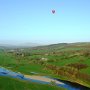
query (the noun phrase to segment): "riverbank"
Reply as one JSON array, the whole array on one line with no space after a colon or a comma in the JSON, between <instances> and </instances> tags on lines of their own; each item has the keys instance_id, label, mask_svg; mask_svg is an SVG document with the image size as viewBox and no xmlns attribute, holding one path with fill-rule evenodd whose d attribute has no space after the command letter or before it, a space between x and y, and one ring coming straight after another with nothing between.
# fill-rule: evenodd
<instances>
[{"instance_id":1,"label":"riverbank","mask_svg":"<svg viewBox=\"0 0 90 90\"><path fill-rule=\"evenodd\" d=\"M0 90L68 90L60 87L59 87L46 84L33 83L33 82L28 81L24 81L19 79L8 77L0 76ZM8 82L8 83L7 84L7 82Z\"/></svg>"},{"instance_id":2,"label":"riverbank","mask_svg":"<svg viewBox=\"0 0 90 90\"><path fill-rule=\"evenodd\" d=\"M64 81L52 78L46 76L34 75L29 75L21 74L20 72L18 73L12 71L4 68L0 68L0 76L9 77L16 78L23 81L27 81L28 83L28 81L34 83L43 84L50 85L59 86L60 88L64 88L68 90L90 90L90 88L85 87L81 85L80 86L79 83L77 88L77 84L73 84L72 82L69 83L65 83L68 81ZM85 89L82 88L84 87Z\"/></svg>"},{"instance_id":3,"label":"riverbank","mask_svg":"<svg viewBox=\"0 0 90 90\"><path fill-rule=\"evenodd\" d=\"M27 78L34 79L34 80L38 80L51 83L52 82L56 83L57 84L65 84L61 82L47 77L42 76L30 75L23 75Z\"/></svg>"}]
</instances>

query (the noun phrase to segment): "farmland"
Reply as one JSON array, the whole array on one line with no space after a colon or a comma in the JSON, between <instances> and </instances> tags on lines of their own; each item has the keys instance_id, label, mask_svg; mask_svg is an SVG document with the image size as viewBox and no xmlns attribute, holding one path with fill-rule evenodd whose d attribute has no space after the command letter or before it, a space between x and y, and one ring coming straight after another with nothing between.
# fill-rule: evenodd
<instances>
[{"instance_id":1,"label":"farmland","mask_svg":"<svg viewBox=\"0 0 90 90\"><path fill-rule=\"evenodd\" d=\"M31 48L13 49L2 49L0 52L0 66L7 68L16 72L22 72L20 73L25 74L32 75L31 71L32 72L38 73L35 75L49 76L55 78L72 82L75 82L85 86L90 87L90 43L74 43L70 44L64 43L60 43L62 44L58 44L43 46L35 47ZM36 90L40 90L42 89L38 89ZM55 89L50 89L53 90ZM31 88L30 90L32 90Z\"/></svg>"}]
</instances>

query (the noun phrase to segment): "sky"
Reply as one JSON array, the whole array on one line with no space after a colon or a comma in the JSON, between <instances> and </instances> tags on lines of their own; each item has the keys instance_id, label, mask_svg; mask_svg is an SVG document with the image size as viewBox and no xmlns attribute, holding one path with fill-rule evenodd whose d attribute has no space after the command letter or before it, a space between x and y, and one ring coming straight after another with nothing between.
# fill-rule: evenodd
<instances>
[{"instance_id":1,"label":"sky","mask_svg":"<svg viewBox=\"0 0 90 90\"><path fill-rule=\"evenodd\" d=\"M11 43L15 44L20 43L31 43L46 44L59 43L68 42L89 42L90 40L90 0L0 0L0 43ZM53 15L52 10L55 10L55 12Z\"/></svg>"}]
</instances>

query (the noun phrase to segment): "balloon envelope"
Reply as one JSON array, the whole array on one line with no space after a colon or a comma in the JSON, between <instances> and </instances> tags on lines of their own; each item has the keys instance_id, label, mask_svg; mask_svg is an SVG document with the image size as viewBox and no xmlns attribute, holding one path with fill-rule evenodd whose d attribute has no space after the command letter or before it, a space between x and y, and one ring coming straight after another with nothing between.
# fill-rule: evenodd
<instances>
[{"instance_id":1,"label":"balloon envelope","mask_svg":"<svg viewBox=\"0 0 90 90\"><path fill-rule=\"evenodd\" d=\"M55 12L55 10L52 10L53 15Z\"/></svg>"}]
</instances>

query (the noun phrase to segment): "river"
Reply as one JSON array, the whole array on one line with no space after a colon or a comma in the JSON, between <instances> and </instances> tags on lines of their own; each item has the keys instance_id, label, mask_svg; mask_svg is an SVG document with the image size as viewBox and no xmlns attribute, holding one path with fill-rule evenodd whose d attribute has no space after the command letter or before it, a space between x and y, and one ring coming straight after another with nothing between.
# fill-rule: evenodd
<instances>
[{"instance_id":1,"label":"river","mask_svg":"<svg viewBox=\"0 0 90 90\"><path fill-rule=\"evenodd\" d=\"M27 77L27 76L17 72L14 72L5 68L1 67L0 68L0 76L10 76L8 77L16 78L24 80L38 83L45 84L50 84L51 83L50 80L52 81L55 80L56 85L60 87L66 88L68 90L90 90L90 88L86 87L76 83L74 83L67 81L62 80L54 78L50 78L45 76L44 77L42 76L38 76L34 77L36 76L29 77L31 76Z\"/></svg>"}]
</instances>

